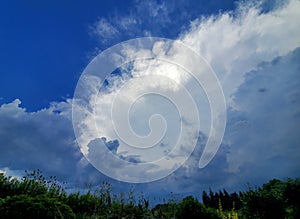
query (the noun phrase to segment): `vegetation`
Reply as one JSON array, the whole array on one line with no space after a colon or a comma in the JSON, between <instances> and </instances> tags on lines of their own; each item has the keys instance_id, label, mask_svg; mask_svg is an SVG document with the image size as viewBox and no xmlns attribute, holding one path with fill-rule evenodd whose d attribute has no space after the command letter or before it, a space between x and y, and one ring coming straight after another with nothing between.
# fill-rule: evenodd
<instances>
[{"instance_id":1,"label":"vegetation","mask_svg":"<svg viewBox=\"0 0 300 219\"><path fill-rule=\"evenodd\" d=\"M285 219L300 218L300 179L289 179L282 181L275 179L270 181L259 188L250 188L245 192L233 193L229 194L225 189L221 191L215 192L211 190L202 192L202 202L192 196L188 196L181 200L171 200L166 203L156 205L152 209L148 200L142 197L136 199L132 190L127 196L123 193L114 196L111 192L111 186L107 183L102 183L99 188L93 191L91 190L84 194L78 192L69 194L66 193L62 185L58 183L55 177L45 178L40 170L31 172L26 172L26 176L20 180L0 174L0 218L83 218L108 218L112 219L125 218L136 219L143 218L158 218L221 219L245 219L249 218L268 219Z\"/></svg>"}]
</instances>

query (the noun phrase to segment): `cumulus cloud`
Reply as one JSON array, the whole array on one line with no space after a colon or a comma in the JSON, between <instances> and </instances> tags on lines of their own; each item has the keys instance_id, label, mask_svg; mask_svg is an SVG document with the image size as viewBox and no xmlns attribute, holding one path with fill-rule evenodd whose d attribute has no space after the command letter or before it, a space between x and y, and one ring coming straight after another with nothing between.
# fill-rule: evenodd
<instances>
[{"instance_id":1,"label":"cumulus cloud","mask_svg":"<svg viewBox=\"0 0 300 219\"><path fill-rule=\"evenodd\" d=\"M3 148L1 160L2 164L12 167L15 165L23 166L28 164L31 160L31 164L38 165L41 161L45 160L47 154L48 162L46 163L42 162L42 164L51 166L57 170L62 169L62 156L68 151L72 152L76 155L73 144L72 131L70 128L70 112L69 103L62 102L51 106L50 108L31 113L27 112L24 108L20 107L21 101L17 99L11 103L2 105L0 109L1 127L1 144ZM8 148L4 146L8 144ZM69 165L65 165L66 169ZM51 151L54 153L47 153ZM19 162L12 162L15 160ZM53 148L57 149L52 151Z\"/></svg>"},{"instance_id":2,"label":"cumulus cloud","mask_svg":"<svg viewBox=\"0 0 300 219\"><path fill-rule=\"evenodd\" d=\"M221 81L225 96L229 100L231 95L235 92L244 79L244 73L256 68L259 63L265 61L270 61L278 56L284 55L291 51L300 45L300 21L300 15L298 12L300 8L300 2L296 0L291 0L273 10L266 13L262 13L262 8L256 5L241 2L238 8L233 12L228 12L213 16L194 20L191 25L191 29L181 35L179 39L194 49L206 59L211 65Z\"/></svg>"},{"instance_id":3,"label":"cumulus cloud","mask_svg":"<svg viewBox=\"0 0 300 219\"><path fill-rule=\"evenodd\" d=\"M171 171L177 169L188 157L196 144L200 125L198 108L202 108L203 102L199 95L208 95L210 103L214 106L210 113L215 117L211 125L212 135L208 139L208 146L205 150L205 155L200 166L205 166L215 154L222 138L225 122L224 114L226 110L224 98L214 75L203 59L183 44L162 40L141 39L125 45L120 44L106 51L94 60L85 70L75 92L74 111L75 127L79 144L92 160L89 160L96 166L103 168L103 159L96 159L89 154L97 148L89 142L105 137L109 140L118 139L119 145L116 154L126 153L127 156L139 155L140 164L136 168L146 167L144 172L153 175L153 179L161 178ZM141 62L137 60L131 65L129 77L122 73L108 77L102 66L111 66L113 61L114 66L118 66L125 62L135 58L142 58ZM125 172L116 176L117 180L128 175L137 175L138 171L133 171L129 164L119 162L119 167ZM137 178L144 182L147 178L140 174L134 177L135 183ZM104 81L107 89L102 89L100 83ZM114 174L120 170L112 170L107 173ZM115 59L107 59L102 57L118 57ZM102 148L104 144L99 144L98 149ZM105 156L108 161L104 163L109 165L109 158ZM201 125L205 127L205 121ZM154 55L153 59L148 58ZM189 65L194 63L198 65ZM189 72L197 72L193 74Z\"/></svg>"},{"instance_id":4,"label":"cumulus cloud","mask_svg":"<svg viewBox=\"0 0 300 219\"><path fill-rule=\"evenodd\" d=\"M235 186L239 183L259 179L265 181L273 177L297 176L299 168L299 144L300 140L298 136L300 112L299 91L299 61L300 31L300 2L295 0L283 2L279 1L266 11L259 5L241 2L235 11L220 13L216 15L194 19L188 14L174 18L174 13L179 10L169 2L158 3L153 1L138 2L135 13L108 19L100 18L90 30L106 44L122 39L121 33L125 31L131 32L127 36L144 36L152 26L162 26L161 31L154 29L152 33L163 33L164 28L172 28L172 23L181 20L192 20L191 25L177 36L182 29L177 29L173 35L205 58L215 71L220 80L228 106L228 122L224 140L216 156L206 168L200 170L197 164L207 140L207 130L202 130L195 150L187 162L170 176L148 185L139 186L150 191L159 188L166 191L185 189L188 193L201 189L203 185L218 186ZM2 147L1 166L16 170L21 169L38 167L70 177L71 172L80 177L82 173L86 180L99 179L99 177L83 157L76 146L71 121L71 112L70 101L57 103L48 108L36 112L30 113L20 106L20 100L2 105L0 109L0 139ZM130 74L123 69L121 73L113 75L108 81L105 93L101 93L98 106L101 111L96 117L90 117L84 122L87 127L94 125L96 119L98 124L102 124L98 132L88 136L83 133L82 138L86 147L82 148L83 153L92 159L97 159L98 155L96 142L104 136L107 142L113 141L117 138L113 130L110 107L117 92L131 79L140 77L146 73L169 77L175 82L170 85L165 81L155 81L150 76L140 89L126 91L127 97L136 96L136 92L146 88L165 89L171 93L177 93L175 83L185 85L193 95L205 96L205 92L194 88L193 80L169 64L152 63L150 71L146 63L136 62L129 68ZM170 114L172 106L153 99L139 99L141 105L135 105L132 116L133 128L140 135L149 134L148 118L157 111L169 120L179 117L176 113ZM143 157L136 157L137 151L111 145L100 156L110 153L118 154L122 160L134 159L132 163L144 161ZM169 137L166 142L161 142L160 155L169 150L173 139ZM160 49L174 59L184 60L184 56L176 56L158 45L152 52ZM210 108L203 108L204 124L210 123ZM118 174L123 175L122 165L116 161L109 165L115 165ZM178 132L175 126L169 125L171 136ZM209 105L208 99L202 98L198 105ZM91 88L101 82L93 77ZM198 63L191 62L191 69L199 68ZM145 170L141 169L138 173L147 178ZM149 21L136 15L144 13ZM127 49L127 55L137 52ZM86 169L92 174L84 175ZM151 159L158 155L153 152Z\"/></svg>"},{"instance_id":5,"label":"cumulus cloud","mask_svg":"<svg viewBox=\"0 0 300 219\"><path fill-rule=\"evenodd\" d=\"M245 73L245 78L243 83L239 87L232 97L236 104L236 108L229 107L228 112L228 121L223 143L216 156L206 168L202 169L197 168L197 164L199 157L203 151L206 139L206 135L200 134L198 144L189 160L179 169L171 175L160 181L155 182L152 184L161 189L161 192L166 191L171 187L173 191L180 191L184 190L184 194L194 194L194 191L200 191L211 187L215 189L221 189L225 187L231 190L246 189L246 184L259 185L273 178L299 177L300 159L300 139L299 135L300 121L300 86L299 73L300 65L298 61L300 57L300 48L298 48L284 56L278 57L269 62L263 62L258 65L256 70ZM150 184L148 190L152 189Z\"/></svg>"},{"instance_id":6,"label":"cumulus cloud","mask_svg":"<svg viewBox=\"0 0 300 219\"><path fill-rule=\"evenodd\" d=\"M253 177L268 178L273 177L298 176L300 165L299 161L300 139L298 132L300 127L300 123L298 114L300 109L300 87L299 72L300 66L298 61L300 57L300 50L299 48L285 56L276 58L271 62L266 62L259 65L258 69L247 73L245 78L245 82L241 85L233 97L238 110L232 109L229 110L228 130L226 138L230 143L231 153L227 155L228 167L228 171Z\"/></svg>"},{"instance_id":7,"label":"cumulus cloud","mask_svg":"<svg viewBox=\"0 0 300 219\"><path fill-rule=\"evenodd\" d=\"M226 171L232 176L224 185L234 184L247 181L257 183L261 183L273 177L297 176L299 171L299 144L300 140L297 134L299 128L298 113L300 108L299 103L299 61L299 49L295 49L300 46L299 17L300 1L291 1L279 2L273 6L273 10L263 13L260 5L241 3L236 11L199 19L192 22L191 29L180 36L181 40L206 58L217 74L221 82L228 106L227 126L224 140L229 146L226 157Z\"/></svg>"},{"instance_id":8,"label":"cumulus cloud","mask_svg":"<svg viewBox=\"0 0 300 219\"><path fill-rule=\"evenodd\" d=\"M200 170L196 165L199 157L203 151L206 139L205 135L200 135L198 144L189 160L178 170L163 180L152 183L164 191L169 191L167 187L172 187L172 191L184 191L185 194L194 194L193 191L199 191L210 188L218 189L227 188L230 190L247 189L246 184L259 185L273 178L299 177L300 159L300 144L299 129L300 119L299 115L300 107L300 86L299 73L300 65L298 61L300 56L300 48L298 48L284 56L276 58L269 62L264 62L259 65L256 70L245 73L245 80L239 87L232 98L236 104L236 108L229 107L228 111L227 126L223 142L216 156L206 168ZM151 190L150 185L148 189Z\"/></svg>"},{"instance_id":9,"label":"cumulus cloud","mask_svg":"<svg viewBox=\"0 0 300 219\"><path fill-rule=\"evenodd\" d=\"M97 173L88 163L83 157L76 143L71 120L71 100L67 100L66 102L52 103L50 107L34 112L27 112L26 109L20 106L21 102L18 98L12 102L7 104L3 104L0 108L0 145L1 149L0 158L0 168L10 174L20 176L24 175L24 170L28 170L41 169L46 175L56 175L61 181L66 180L72 184L76 181L82 185L84 181L90 180L93 181L96 179L100 180L102 176Z\"/></svg>"}]
</instances>

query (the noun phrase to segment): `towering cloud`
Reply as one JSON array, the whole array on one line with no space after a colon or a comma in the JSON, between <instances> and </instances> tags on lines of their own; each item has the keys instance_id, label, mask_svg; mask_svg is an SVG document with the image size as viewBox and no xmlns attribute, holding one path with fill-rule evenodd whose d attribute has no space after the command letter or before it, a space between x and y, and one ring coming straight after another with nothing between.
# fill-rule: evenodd
<instances>
[{"instance_id":1,"label":"towering cloud","mask_svg":"<svg viewBox=\"0 0 300 219\"><path fill-rule=\"evenodd\" d=\"M185 188L189 192L198 191L204 184L218 187L235 186L245 182L260 183L275 177L291 177L299 175L300 141L298 133L300 121L300 79L299 75L300 45L300 1L291 0L289 1L279 1L267 10L263 10L263 5L241 1L235 11L225 12L210 16L194 18L188 27L178 26L178 30L183 30L176 38L205 58L219 78L224 92L227 105L227 126L221 147L213 161L205 169L199 169L197 164L207 137L207 128L210 121L210 111L208 107L202 108L204 129L201 133L195 150L187 162L171 175L150 185L140 185L149 191L154 189L167 191ZM0 106L0 167L9 170L20 170L38 168L68 180L79 177L81 181L108 179L99 174L88 163L79 150L73 131L71 117L71 101L55 103L49 107L36 112L28 112L20 106L20 100ZM157 33L164 37L162 32L156 31L157 25L151 27L150 23L136 31L136 27L141 27L142 20L139 13L144 13L144 3L138 2L130 16L116 17L112 19L100 18L91 29L92 33L97 35L103 43L114 42L124 30L131 31L138 36L146 36ZM131 116L136 132L142 135L149 133L148 120L149 115L158 112L170 119L179 117L176 113L170 114L173 105L160 98L140 100L142 105L135 105L134 112ZM109 106L114 96L122 86L132 78L139 76L145 66L141 62L122 70L122 74L116 74L110 78L108 90L101 98L101 113L97 119L104 124L109 124L111 112ZM151 16L155 19L162 15L160 24L164 28L172 24L175 8L169 7L169 3L153 4L151 6ZM178 84L190 85L189 89L193 92L193 83L189 77L184 77L172 66L157 63L151 72L155 71L170 77ZM109 144L113 153L117 153L125 159L138 161L142 158L133 156L135 151L125 150L109 142L114 140L111 126L104 126L99 132ZM165 81L155 82L150 78L142 83L144 87L166 88L169 92L175 88ZM95 149L93 142L88 142L82 152L87 153ZM202 103L208 105L204 91L197 91ZM169 130L169 134L177 133L176 127ZM197 69L199 63L192 63L191 68ZM130 90L129 96L135 94L136 90ZM170 70L179 74L167 75ZM173 142L170 137L167 142ZM104 37L111 37L105 41ZM120 174L123 173L120 165Z\"/></svg>"}]
</instances>

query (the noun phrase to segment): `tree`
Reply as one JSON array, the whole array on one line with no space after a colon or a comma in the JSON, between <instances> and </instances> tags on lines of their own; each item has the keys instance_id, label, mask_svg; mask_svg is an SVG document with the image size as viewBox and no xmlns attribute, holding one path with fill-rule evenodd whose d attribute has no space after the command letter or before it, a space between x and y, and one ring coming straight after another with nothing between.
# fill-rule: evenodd
<instances>
[{"instance_id":1,"label":"tree","mask_svg":"<svg viewBox=\"0 0 300 219\"><path fill-rule=\"evenodd\" d=\"M254 190L252 189L245 193L243 198L244 204L243 213L249 218L271 219L276 218L281 219L285 218L285 199L284 197L285 183L276 179L274 179L265 184L260 188Z\"/></svg>"},{"instance_id":2,"label":"tree","mask_svg":"<svg viewBox=\"0 0 300 219\"><path fill-rule=\"evenodd\" d=\"M179 203L177 212L176 213L176 218L181 219L187 219L185 218L194 219L202 218L211 219L218 219L220 218L217 213L216 210L210 208L206 208L205 206L192 196L187 196L189 197L184 198L181 203Z\"/></svg>"},{"instance_id":3,"label":"tree","mask_svg":"<svg viewBox=\"0 0 300 219\"><path fill-rule=\"evenodd\" d=\"M300 179L298 178L296 179L288 179L286 185L284 192L284 197L286 198L287 208L289 216L296 218L300 218Z\"/></svg>"},{"instance_id":4,"label":"tree","mask_svg":"<svg viewBox=\"0 0 300 219\"><path fill-rule=\"evenodd\" d=\"M207 191L203 191L202 194L202 200L204 205L208 207L209 205L210 207L210 198L206 192Z\"/></svg>"}]
</instances>

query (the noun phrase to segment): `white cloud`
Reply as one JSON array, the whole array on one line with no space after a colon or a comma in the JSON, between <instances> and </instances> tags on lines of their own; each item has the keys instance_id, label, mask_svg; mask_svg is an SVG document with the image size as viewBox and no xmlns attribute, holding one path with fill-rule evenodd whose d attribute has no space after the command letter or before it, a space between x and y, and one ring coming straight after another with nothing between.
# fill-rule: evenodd
<instances>
[{"instance_id":1,"label":"white cloud","mask_svg":"<svg viewBox=\"0 0 300 219\"><path fill-rule=\"evenodd\" d=\"M224 13L214 16L198 19L191 22L191 28L180 35L179 39L206 58L220 78L230 108L225 142L212 162L207 168L200 170L197 165L198 160L203 148L198 145L192 157L177 171L165 179L156 182L157 187L171 190L191 186L186 190L193 191L197 190L204 184L237 185L240 176L251 178L256 177L283 177L288 175L295 176L299 168L299 139L297 131L299 127L299 78L297 74L299 70L299 51L285 56L300 45L300 1L291 0L263 14L258 7L241 3L237 11ZM32 113L19 106L21 101L17 100L12 103L2 105L0 109L0 122L1 166L13 169L39 168L48 170L56 175L58 173L70 178L74 175L87 181L99 177L82 156L75 144L71 122L70 102L57 103L48 108ZM150 31L141 27L144 20L134 14L114 18L110 20L101 18L91 30L104 42L119 38L122 31L132 31L133 36ZM116 77L110 81L113 85L107 94L101 96L101 114L96 118L99 124L105 124L105 128L91 136L82 136L89 140L104 136L111 140L115 138L110 120L110 106L116 92L125 83L129 81L130 77L122 78ZM148 120L150 114L158 111L167 118L170 113L169 105L145 99L142 106L137 106L135 110L137 118L133 119L136 131L142 135L149 133ZM176 69L164 64L154 63L155 69L150 69L151 73L171 77L175 82L190 86L190 91L202 98L200 103L208 104L204 93L195 89L191 80ZM170 10L166 3L151 6L147 11L156 21L150 24L169 27ZM162 82L156 82L151 79L140 88L159 87L174 91L175 86ZM132 72L135 77L144 75L145 64L136 62ZM122 150L121 156L135 155L136 151ZM210 115L209 109L204 107L202 115ZM94 123L93 117L86 121L87 127ZM135 95L136 90L130 90L127 97ZM182 60L186 57L180 55L172 58ZM192 69L199 69L198 63L193 63ZM166 69L176 72L168 75ZM175 128L169 132L173 135L177 131ZM90 168L88 177L84 168ZM204 124L211 122L206 116ZM87 155L90 148L86 147L84 151ZM142 5L140 11L146 10L146 6ZM124 174L123 170L119 169L117 174ZM139 171L144 178L144 168ZM120 167L117 162L110 164ZM176 114L172 114L171 118L176 118ZM152 51L157 52L158 47ZM274 60L278 56L283 57Z\"/></svg>"},{"instance_id":2,"label":"white cloud","mask_svg":"<svg viewBox=\"0 0 300 219\"><path fill-rule=\"evenodd\" d=\"M91 34L99 36L99 39L100 37L102 43L106 43L112 38L119 36L120 33L114 25L106 19L104 18L99 19L94 25L90 27L91 31ZM126 23L125 19L123 25L128 25L128 20Z\"/></svg>"},{"instance_id":3,"label":"white cloud","mask_svg":"<svg viewBox=\"0 0 300 219\"><path fill-rule=\"evenodd\" d=\"M293 50L300 45L300 16L298 12L300 8L300 1L292 0L266 13L262 13L259 7L253 4L247 4L241 3L235 12L229 12L193 21L190 29L180 35L179 40L189 46L207 59L219 77L228 105L237 110L244 111L234 98L238 89L245 82L245 74L251 70L255 70L261 62L270 61L278 56L282 56ZM92 131L90 136L81 135L87 152L89 142L94 139L102 137L112 140L119 138L111 121L111 109L117 94L122 93L123 107L119 107L115 115L122 115L124 109L128 113L124 103L129 104L138 97L137 93L147 90L167 90L168 94L178 92L175 85L164 82L166 78L172 79L177 83L186 87L193 97L200 96L201 91L194 86L194 79L182 71L176 65L173 69L169 63L149 62L134 61L131 70L131 77L126 78L115 76L109 79L111 85L109 92L100 94L96 91L96 96L92 96L90 103L93 107L96 98L96 109L99 109L96 116L92 113L85 121L84 126L95 127L94 119L99 126L97 131ZM160 54L176 63L183 63L183 67L187 65L193 72L203 68L200 63L190 59L183 49L179 50L174 46L169 47L163 43L156 43L149 53ZM139 109L144 113L134 112L141 117L132 117L130 122L135 125L137 130L144 134L148 134L151 129L147 124L142 125L140 121L146 122L145 115L151 115L152 101L143 100L143 107ZM118 57L118 59L130 60L130 58L147 56L148 50L136 51L134 47L124 48L124 57ZM135 139L127 133L120 143L117 153L126 153L130 156L142 153L134 148L124 147L123 140ZM156 80L151 77L143 77L143 83L136 83L125 92L123 88L126 84L146 75L155 75L160 77ZM157 111L164 115L170 115L170 110L158 101L155 106ZM208 135L207 128L209 124L209 110L203 109L206 113L201 131ZM154 5L151 9L152 16L156 17L159 10L165 11L165 7ZM194 134L188 129L190 142L186 140L184 145L192 145ZM208 100L196 100L197 107L201 108ZM204 84L208 90L216 89L212 84ZM171 123L167 126L172 129L176 123ZM128 131L132 130L126 126L123 130ZM162 142L166 145L174 144L169 142ZM231 163L230 169L237 165ZM144 155L151 157L151 152ZM220 130L213 130L215 134ZM152 153L154 157L158 151ZM175 135L173 131L170 132Z\"/></svg>"},{"instance_id":4,"label":"white cloud","mask_svg":"<svg viewBox=\"0 0 300 219\"><path fill-rule=\"evenodd\" d=\"M261 13L260 8L252 4L246 5L243 1L235 12L228 12L206 18L199 19L192 22L190 30L181 34L180 39L181 40L200 54L210 63L221 81L227 101L244 80L244 73L256 68L259 63L265 61L269 61L278 56L286 54L300 45L300 12L300 2L296 0L292 0L273 11L266 13Z\"/></svg>"},{"instance_id":5,"label":"white cloud","mask_svg":"<svg viewBox=\"0 0 300 219\"><path fill-rule=\"evenodd\" d=\"M170 38L176 38L183 28L185 29L190 20L194 19L199 16L198 11L202 11L206 7L210 8L211 7L210 3L202 3L186 1L167 1L145 0L138 0L134 2L133 6L126 10L119 10L116 6L116 13L112 14L108 19L101 17L99 19L91 28L91 33L100 41L101 45L106 48L122 41L138 37L151 36L166 36L166 32ZM102 30L102 28L98 28L100 23L104 23L104 30L111 30L111 34L108 32ZM108 26L111 28L106 28Z\"/></svg>"},{"instance_id":6,"label":"white cloud","mask_svg":"<svg viewBox=\"0 0 300 219\"><path fill-rule=\"evenodd\" d=\"M228 114L228 122L223 145L221 147L216 156L206 168L200 170L197 166L198 159L201 155L205 142L205 136L200 136L200 140L195 151L188 161L177 171L163 180L155 182L148 187L151 192L151 186L157 187L165 191L183 191L187 194L205 189L212 188L215 190L225 188L236 191L240 189L243 190L247 189L246 183L250 183L253 186L262 184L273 178L299 177L300 159L300 138L299 133L300 125L300 88L299 69L300 47L284 56L276 58L270 62L263 62L257 68L257 70L246 73L245 81L239 87L233 98L239 111L230 107Z\"/></svg>"},{"instance_id":7,"label":"white cloud","mask_svg":"<svg viewBox=\"0 0 300 219\"><path fill-rule=\"evenodd\" d=\"M250 181L255 179L257 184L275 177L297 176L300 167L299 158L299 138L297 132L299 128L299 102L299 50L293 51L300 46L300 1L291 0L277 6L274 10L264 13L255 4L244 5L244 2L240 3L239 10L193 21L190 29L179 36L181 40L207 59L212 66L221 81L229 109L228 122L224 140L230 145L230 150L226 157L228 174L233 174L233 180L229 183L236 184L243 181L238 175Z\"/></svg>"},{"instance_id":8,"label":"white cloud","mask_svg":"<svg viewBox=\"0 0 300 219\"><path fill-rule=\"evenodd\" d=\"M146 42L142 39L129 42L115 46L101 54L86 68L75 92L75 124L78 142L82 147L86 154L91 152L88 147L91 141L105 137L109 141L117 139L119 143L117 154L126 153L126 156L138 155L141 162L140 166L150 163L148 171L154 174L158 172L159 178L164 168L168 171L177 169L188 157L196 144L200 124L198 118L204 104L208 102L204 94L208 95L209 101L213 106L211 112L207 110L209 116L201 116L201 131L208 135L207 130L212 127L212 137L208 141L211 145L206 148L206 155L203 159L208 161L213 157L222 138L225 122L224 116L226 111L224 99L214 75L207 64L197 55L181 43L167 41L146 39ZM106 78L107 87L101 88L101 83L113 68L135 58L139 59L131 63L129 68L130 74L125 77L126 72ZM213 125L207 124L210 118L210 112L214 118ZM144 134L136 134L131 125ZM126 164L119 166L126 172ZM137 174L137 172L127 170L132 174ZM107 66L107 73L102 67ZM163 103L167 101L172 107ZM117 57L112 59L102 57ZM113 174L118 170L109 172ZM146 178L140 176L142 181ZM149 58L154 56L154 60ZM98 162L95 158L93 162ZM96 164L95 166L104 166Z\"/></svg>"},{"instance_id":9,"label":"white cloud","mask_svg":"<svg viewBox=\"0 0 300 219\"><path fill-rule=\"evenodd\" d=\"M157 1L149 0L147 1L137 1L136 8L137 13L140 14L145 14L153 19L154 18L156 18L164 22L165 23L169 23L170 21L169 15L170 11L170 7L169 9L166 2L164 2L158 3Z\"/></svg>"}]
</instances>

